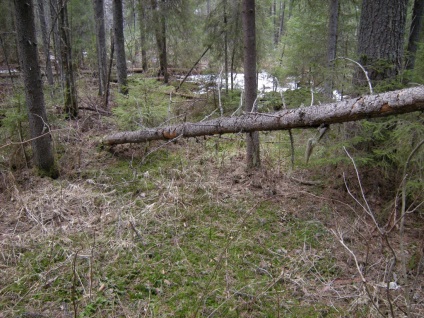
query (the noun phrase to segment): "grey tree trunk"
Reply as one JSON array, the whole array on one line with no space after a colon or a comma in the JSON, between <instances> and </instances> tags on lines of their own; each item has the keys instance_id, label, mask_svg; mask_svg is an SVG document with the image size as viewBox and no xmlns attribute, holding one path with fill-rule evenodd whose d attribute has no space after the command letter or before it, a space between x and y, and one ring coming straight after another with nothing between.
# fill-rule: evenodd
<instances>
[{"instance_id":1,"label":"grey tree trunk","mask_svg":"<svg viewBox=\"0 0 424 318\"><path fill-rule=\"evenodd\" d=\"M256 61L256 36L255 13L255 0L243 0L243 27L244 35L243 33L244 43L244 70L245 92L245 109L247 113L252 111L257 97ZM260 149L259 134L257 131L253 131L246 134L247 151L246 156L248 168L260 167Z\"/></svg>"},{"instance_id":2,"label":"grey tree trunk","mask_svg":"<svg viewBox=\"0 0 424 318\"><path fill-rule=\"evenodd\" d=\"M280 12L279 25L278 36L278 40L277 44L279 43L282 36L284 32L285 14L285 2L284 0L280 2Z\"/></svg>"},{"instance_id":3,"label":"grey tree trunk","mask_svg":"<svg viewBox=\"0 0 424 318\"><path fill-rule=\"evenodd\" d=\"M422 23L424 11L424 0L415 0L413 9L412 18L409 37L408 42L406 59L405 68L408 69L414 69L416 53L418 48L417 43L418 43L422 27Z\"/></svg>"},{"instance_id":4,"label":"grey tree trunk","mask_svg":"<svg viewBox=\"0 0 424 318\"><path fill-rule=\"evenodd\" d=\"M169 78L167 60L167 56L166 33L166 24L165 13L163 12L163 8L161 8L156 0L151 0L151 2L153 13L154 25L156 41L159 58L159 69L158 76L164 76L164 83L168 83Z\"/></svg>"},{"instance_id":5,"label":"grey tree trunk","mask_svg":"<svg viewBox=\"0 0 424 318\"><path fill-rule=\"evenodd\" d=\"M114 35L114 39L116 55L116 60L117 72L119 88L120 93L126 95L128 94L127 71L126 59L125 50L125 41L123 29L123 7L122 0L113 0L113 15Z\"/></svg>"},{"instance_id":6,"label":"grey tree trunk","mask_svg":"<svg viewBox=\"0 0 424 318\"><path fill-rule=\"evenodd\" d=\"M55 60L52 62L58 78L60 77L59 82L63 83L65 80L64 73L62 69L63 62L62 64L61 50L59 26L59 22L60 0L50 0L50 15L51 21L52 27L51 25L51 30L53 41L53 49Z\"/></svg>"},{"instance_id":7,"label":"grey tree trunk","mask_svg":"<svg viewBox=\"0 0 424 318\"><path fill-rule=\"evenodd\" d=\"M325 92L328 97L332 99L333 84L333 80L332 75L334 68L334 61L336 57L337 47L338 23L339 0L330 0L329 23L328 31L329 30L328 36L327 59L329 75L326 81L325 86Z\"/></svg>"},{"instance_id":8,"label":"grey tree trunk","mask_svg":"<svg viewBox=\"0 0 424 318\"><path fill-rule=\"evenodd\" d=\"M102 96L104 95L106 90L107 72L107 64L106 41L105 23L104 10L104 0L94 0L94 11L96 26L96 42L97 46L98 66L99 76L98 74L99 82L99 95Z\"/></svg>"},{"instance_id":9,"label":"grey tree trunk","mask_svg":"<svg viewBox=\"0 0 424 318\"><path fill-rule=\"evenodd\" d=\"M360 21L358 39L358 49L359 63L364 66L367 71L371 81L377 81L393 78L397 75L402 68L404 41L407 7L407 0L363 0ZM356 74L355 83L359 86L364 86L368 84L362 71L358 70Z\"/></svg>"},{"instance_id":10,"label":"grey tree trunk","mask_svg":"<svg viewBox=\"0 0 424 318\"><path fill-rule=\"evenodd\" d=\"M14 2L18 43L19 57L25 88L26 101L28 113L31 141L35 164L39 169L41 173L54 178L58 178L58 171L54 159L51 137L49 129L45 107L44 97L37 48L34 17L34 8L32 0L25 1L15 0Z\"/></svg>"},{"instance_id":11,"label":"grey tree trunk","mask_svg":"<svg viewBox=\"0 0 424 318\"><path fill-rule=\"evenodd\" d=\"M164 140L182 137L194 137L230 133L282 130L297 128L308 128L319 127L322 123L330 124L346 122L372 118L382 117L411 112L424 110L424 86L411 88L374 95L365 96L340 102L280 111L273 113L250 113L237 117L221 117L217 119L196 123L187 122L182 124L154 129L126 132L121 132L106 136L102 143L110 145L128 143L140 143L155 140Z\"/></svg>"},{"instance_id":12,"label":"grey tree trunk","mask_svg":"<svg viewBox=\"0 0 424 318\"><path fill-rule=\"evenodd\" d=\"M76 87L74 77L70 32L68 17L67 4L67 0L60 0L59 22L60 32L60 42L62 64L62 68L64 80L64 109L65 113L69 118L73 119L77 118L78 114L78 105Z\"/></svg>"},{"instance_id":13,"label":"grey tree trunk","mask_svg":"<svg viewBox=\"0 0 424 318\"><path fill-rule=\"evenodd\" d=\"M144 72L147 72L148 68L146 47L146 9L145 4L143 0L139 0L139 20L140 32L141 52L142 64L142 68Z\"/></svg>"},{"instance_id":14,"label":"grey tree trunk","mask_svg":"<svg viewBox=\"0 0 424 318\"><path fill-rule=\"evenodd\" d=\"M45 67L48 84L51 86L54 85L54 80L50 56L50 40L49 33L46 16L45 11L44 0L37 0L38 4L38 8L41 32L43 44L43 49L46 61L46 65Z\"/></svg>"}]
</instances>

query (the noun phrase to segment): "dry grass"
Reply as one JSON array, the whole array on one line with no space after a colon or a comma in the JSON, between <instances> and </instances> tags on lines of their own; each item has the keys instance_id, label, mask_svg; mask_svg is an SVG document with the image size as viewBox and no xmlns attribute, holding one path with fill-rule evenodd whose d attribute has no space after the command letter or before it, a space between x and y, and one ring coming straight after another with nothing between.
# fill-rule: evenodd
<instances>
[{"instance_id":1,"label":"dry grass","mask_svg":"<svg viewBox=\"0 0 424 318\"><path fill-rule=\"evenodd\" d=\"M86 111L78 121L59 125L55 138L62 174L60 179L55 181L37 177L29 170L13 172L3 168L0 178L1 198L0 215L0 317L30 317L29 313L50 317L375 317L392 313L400 318L406 310L405 289L411 289L411 313L417 317L424 314L422 266L423 231L422 222L417 214L408 215L406 237L409 266L409 286L403 286L399 262L391 269L401 288L388 291L386 283L395 280L387 275L392 256L387 241L376 232L372 222L345 191L340 168L323 171L329 178L320 176L322 184L311 186L303 185L290 178L312 180L321 174L315 171L297 168L289 174L288 138L283 132L262 135L264 167L248 174L245 169L243 136L178 141L152 152L160 144L119 146L112 149L100 149L95 140L111 129L110 119ZM399 258L399 232L395 228L387 236L390 246ZM351 253L339 243L340 233ZM360 273L366 278L366 284L362 283Z\"/></svg>"}]
</instances>

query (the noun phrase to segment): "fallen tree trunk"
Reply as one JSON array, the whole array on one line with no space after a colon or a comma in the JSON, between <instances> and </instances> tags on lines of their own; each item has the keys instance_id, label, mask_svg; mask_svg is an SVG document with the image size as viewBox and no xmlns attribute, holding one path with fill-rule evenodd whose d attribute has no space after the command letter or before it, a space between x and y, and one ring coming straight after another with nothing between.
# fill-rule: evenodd
<instances>
[{"instance_id":1,"label":"fallen tree trunk","mask_svg":"<svg viewBox=\"0 0 424 318\"><path fill-rule=\"evenodd\" d=\"M164 140L179 137L191 137L230 133L243 133L257 131L285 130L296 128L306 128L317 127L323 123L329 124L360 120L370 118L384 117L392 115L424 110L424 86L420 86L376 95L370 95L334 103L299 108L270 113L250 113L236 117L224 117L207 121L195 123L186 122L182 124L152 129L116 133L104 137L103 143L110 145L128 143L139 143L154 140Z\"/></svg>"}]
</instances>

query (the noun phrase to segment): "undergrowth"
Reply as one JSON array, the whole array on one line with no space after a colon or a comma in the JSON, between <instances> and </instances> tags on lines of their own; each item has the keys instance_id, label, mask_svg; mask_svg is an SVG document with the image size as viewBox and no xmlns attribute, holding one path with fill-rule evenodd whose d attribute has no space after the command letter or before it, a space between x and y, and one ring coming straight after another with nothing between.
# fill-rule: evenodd
<instances>
[{"instance_id":1,"label":"undergrowth","mask_svg":"<svg viewBox=\"0 0 424 318\"><path fill-rule=\"evenodd\" d=\"M181 107L179 99L169 99L170 88L145 79L133 79L129 97L114 97L113 118L84 113L79 121L54 124L60 128L53 134L62 178L51 180L31 175L25 170L14 172L1 168L1 184L0 228L2 249L0 257L0 313L6 317L24 317L31 313L51 317L376 317L380 312L389 314L391 304L399 314L405 311L404 280L386 276L393 249L399 256L399 233L394 226L385 238L378 236L369 216L345 190L349 185L354 196L362 193L342 146L355 154L361 174L366 197L378 216L378 225L390 221L391 210L384 215L383 187L392 187L388 192L396 202L396 189L403 178L400 170L410 151L422 137L422 128L413 117L406 116L383 122L366 122L359 126L334 126L323 141L315 147L309 166L303 161L307 140L316 134L315 130L293 131L295 146L295 167L291 166L290 137L285 131L261 134L262 170L246 171L244 161L245 140L242 133L162 143L154 142L141 145L122 145L109 148L99 147L94 137L111 132L116 119L121 130L154 126L168 120L180 122L178 112L195 111L188 116L203 119L215 109L214 101L208 100L205 108L194 107L193 101ZM414 284L410 305L416 314L424 311L420 295L422 288L422 244L420 208L408 214L406 241L409 280ZM408 188L409 207L416 207L422 199L422 152L411 160ZM355 265L356 256L374 297L369 297ZM238 93L227 97L230 101L224 111L232 113L239 102ZM403 288L389 291L384 285L394 280ZM334 233L340 233L351 254L342 246ZM384 174L391 175L394 170L397 177L385 183ZM359 138L350 138L354 128L362 132ZM391 271L400 275L399 261Z\"/></svg>"}]
</instances>

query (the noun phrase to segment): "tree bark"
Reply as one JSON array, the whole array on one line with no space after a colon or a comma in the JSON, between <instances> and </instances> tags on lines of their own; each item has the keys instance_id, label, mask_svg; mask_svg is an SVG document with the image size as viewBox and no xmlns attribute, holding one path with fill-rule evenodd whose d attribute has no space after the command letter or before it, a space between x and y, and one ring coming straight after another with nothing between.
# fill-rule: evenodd
<instances>
[{"instance_id":1,"label":"tree bark","mask_svg":"<svg viewBox=\"0 0 424 318\"><path fill-rule=\"evenodd\" d=\"M60 83L62 83L65 81L64 74L62 67L61 47L59 29L59 17L60 5L59 0L50 0L50 11L51 29L50 31L52 35L53 42L53 46L52 50L54 55L53 66Z\"/></svg>"},{"instance_id":2,"label":"tree bark","mask_svg":"<svg viewBox=\"0 0 424 318\"><path fill-rule=\"evenodd\" d=\"M194 137L230 133L248 133L261 131L284 130L296 128L308 128L317 127L323 123L328 124L347 122L371 118L384 117L405 113L424 110L424 86L411 88L374 95L370 95L354 99L346 100L340 102L280 111L275 113L251 113L238 117L227 117L196 123L187 123L154 129L116 133L105 137L102 143L110 145L128 143L140 143L155 140L165 140L180 137Z\"/></svg>"},{"instance_id":3,"label":"tree bark","mask_svg":"<svg viewBox=\"0 0 424 318\"><path fill-rule=\"evenodd\" d=\"M45 67L47 79L50 86L54 86L54 81L52 68L50 56L50 38L48 29L46 16L45 11L44 0L38 0L38 5L40 25L41 32L43 44L43 49L46 61L46 65Z\"/></svg>"},{"instance_id":4,"label":"tree bark","mask_svg":"<svg viewBox=\"0 0 424 318\"><path fill-rule=\"evenodd\" d=\"M98 64L99 76L98 74L99 82L99 95L102 96L104 95L106 90L107 74L107 64L106 41L105 23L104 10L104 0L94 0L94 16L96 24L96 40L97 50Z\"/></svg>"},{"instance_id":5,"label":"tree bark","mask_svg":"<svg viewBox=\"0 0 424 318\"><path fill-rule=\"evenodd\" d=\"M168 83L169 77L168 70L167 55L166 32L166 22L164 9L158 4L158 0L151 0L152 11L153 11L154 26L156 41L159 58L159 68L158 77L164 76L164 83Z\"/></svg>"},{"instance_id":6,"label":"tree bark","mask_svg":"<svg viewBox=\"0 0 424 318\"><path fill-rule=\"evenodd\" d=\"M415 64L415 58L418 47L417 44L419 42L419 38L422 27L422 22L424 11L424 0L415 0L413 9L412 18L409 37L408 41L406 61L405 68L410 70L414 68Z\"/></svg>"},{"instance_id":7,"label":"tree bark","mask_svg":"<svg viewBox=\"0 0 424 318\"><path fill-rule=\"evenodd\" d=\"M31 139L31 143L36 166L40 169L40 172L54 178L58 178L58 171L55 164L51 139L45 107L44 97L37 48L34 15L34 8L32 0L24 1L14 0L19 55L20 63L22 70L25 89L26 102L27 106Z\"/></svg>"},{"instance_id":8,"label":"tree bark","mask_svg":"<svg viewBox=\"0 0 424 318\"><path fill-rule=\"evenodd\" d=\"M78 105L76 87L74 77L72 54L71 41L70 37L67 4L67 0L61 0L60 3L59 19L60 31L60 42L62 65L62 69L65 82L64 85L64 93L65 113L69 118L73 119L77 118L78 114Z\"/></svg>"},{"instance_id":9,"label":"tree bark","mask_svg":"<svg viewBox=\"0 0 424 318\"><path fill-rule=\"evenodd\" d=\"M360 21L358 37L358 50L359 62L368 72L371 81L380 81L393 78L397 75L402 68L405 29L407 9L407 0L394 0L390 1L384 0L363 0ZM358 70L355 77L355 84L358 86L366 86L367 82L362 71Z\"/></svg>"},{"instance_id":10,"label":"tree bark","mask_svg":"<svg viewBox=\"0 0 424 318\"><path fill-rule=\"evenodd\" d=\"M148 68L147 58L147 54L146 50L147 48L146 41L146 6L144 2L144 0L139 0L139 18L140 34L141 50L142 66L143 72L147 72Z\"/></svg>"},{"instance_id":11,"label":"tree bark","mask_svg":"<svg viewBox=\"0 0 424 318\"><path fill-rule=\"evenodd\" d=\"M123 7L122 0L113 0L113 15L114 33L114 37L116 56L117 73L118 79L119 89L120 93L126 95L128 94L127 71L125 49L125 41L123 29Z\"/></svg>"},{"instance_id":12,"label":"tree bark","mask_svg":"<svg viewBox=\"0 0 424 318\"><path fill-rule=\"evenodd\" d=\"M244 71L245 93L245 109L247 113L252 111L257 97L256 60L256 36L255 13L255 0L243 0L243 24L244 36L243 34L244 42ZM247 168L260 167L260 150L259 133L256 131L251 131L246 134L247 154Z\"/></svg>"},{"instance_id":13,"label":"tree bark","mask_svg":"<svg viewBox=\"0 0 424 318\"><path fill-rule=\"evenodd\" d=\"M329 22L328 29L329 31L328 36L327 59L328 69L329 75L326 81L325 86L325 92L328 97L331 98L333 97L333 79L334 61L336 57L337 47L338 28L339 4L339 0L330 0Z\"/></svg>"}]
</instances>

